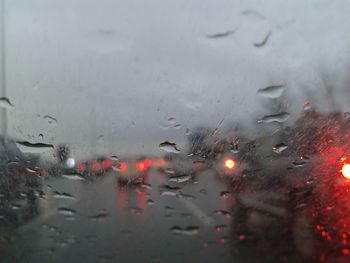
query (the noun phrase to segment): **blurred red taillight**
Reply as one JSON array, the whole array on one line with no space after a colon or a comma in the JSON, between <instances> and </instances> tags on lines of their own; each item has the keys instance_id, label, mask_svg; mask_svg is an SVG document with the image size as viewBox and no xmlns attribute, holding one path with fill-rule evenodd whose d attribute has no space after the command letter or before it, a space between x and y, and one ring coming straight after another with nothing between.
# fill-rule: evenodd
<instances>
[{"instance_id":1,"label":"blurred red taillight","mask_svg":"<svg viewBox=\"0 0 350 263\"><path fill-rule=\"evenodd\" d=\"M101 168L102 168L100 163L96 161L91 161L90 168L91 166L91 170L94 172L97 172L101 170Z\"/></svg>"},{"instance_id":2,"label":"blurred red taillight","mask_svg":"<svg viewBox=\"0 0 350 263\"><path fill-rule=\"evenodd\" d=\"M120 165L119 169L120 171L121 172L125 172L127 170L127 166L125 162L121 162Z\"/></svg>"},{"instance_id":3,"label":"blurred red taillight","mask_svg":"<svg viewBox=\"0 0 350 263\"><path fill-rule=\"evenodd\" d=\"M83 163L78 163L76 166L76 171L79 173L83 173L85 170L85 164Z\"/></svg>"},{"instance_id":4,"label":"blurred red taillight","mask_svg":"<svg viewBox=\"0 0 350 263\"><path fill-rule=\"evenodd\" d=\"M136 168L137 170L142 172L146 170L147 169L144 163L143 162L139 162L137 163L136 164Z\"/></svg>"},{"instance_id":5,"label":"blurred red taillight","mask_svg":"<svg viewBox=\"0 0 350 263\"><path fill-rule=\"evenodd\" d=\"M150 159L145 159L144 162L143 162L146 167L147 168L151 166L152 164L152 160Z\"/></svg>"},{"instance_id":6,"label":"blurred red taillight","mask_svg":"<svg viewBox=\"0 0 350 263\"><path fill-rule=\"evenodd\" d=\"M102 168L105 169L110 169L112 166L112 162L110 160L106 159L107 160L103 160L102 163Z\"/></svg>"}]
</instances>

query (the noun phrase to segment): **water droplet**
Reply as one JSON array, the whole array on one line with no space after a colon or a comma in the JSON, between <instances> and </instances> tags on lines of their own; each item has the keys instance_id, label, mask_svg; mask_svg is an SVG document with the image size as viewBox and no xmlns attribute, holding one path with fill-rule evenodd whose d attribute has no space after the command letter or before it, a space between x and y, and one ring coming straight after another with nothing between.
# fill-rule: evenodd
<instances>
[{"instance_id":1,"label":"water droplet","mask_svg":"<svg viewBox=\"0 0 350 263\"><path fill-rule=\"evenodd\" d=\"M130 207L128 208L129 212L130 212L135 215L139 215L143 213L143 209L138 207Z\"/></svg>"},{"instance_id":2,"label":"water droplet","mask_svg":"<svg viewBox=\"0 0 350 263\"><path fill-rule=\"evenodd\" d=\"M73 200L76 198L70 194L63 192L54 191L53 193L54 193L53 197L59 199L69 199Z\"/></svg>"},{"instance_id":3,"label":"water droplet","mask_svg":"<svg viewBox=\"0 0 350 263\"><path fill-rule=\"evenodd\" d=\"M62 208L58 208L58 213L62 215L68 216L72 216L76 214L76 211L72 209L68 208L60 207Z\"/></svg>"},{"instance_id":4,"label":"water droplet","mask_svg":"<svg viewBox=\"0 0 350 263\"><path fill-rule=\"evenodd\" d=\"M172 117L171 117L167 119L168 123L171 125L175 125L176 123L176 118Z\"/></svg>"},{"instance_id":5,"label":"water droplet","mask_svg":"<svg viewBox=\"0 0 350 263\"><path fill-rule=\"evenodd\" d=\"M106 212L102 212L100 213L96 214L98 215L89 216L89 219L94 220L92 221L102 222L106 221L107 218L110 217L110 214Z\"/></svg>"},{"instance_id":6,"label":"water droplet","mask_svg":"<svg viewBox=\"0 0 350 263\"><path fill-rule=\"evenodd\" d=\"M280 154L288 148L288 146L286 144L282 143L276 145L272 148L273 152L274 152L278 154Z\"/></svg>"},{"instance_id":7,"label":"water droplet","mask_svg":"<svg viewBox=\"0 0 350 263\"><path fill-rule=\"evenodd\" d=\"M235 29L222 32L210 34L206 34L206 37L210 39L215 39L227 37L233 34L237 31L238 27L236 28Z\"/></svg>"},{"instance_id":8,"label":"water droplet","mask_svg":"<svg viewBox=\"0 0 350 263\"><path fill-rule=\"evenodd\" d=\"M170 174L175 174L175 171L169 168L166 168L164 171L165 173Z\"/></svg>"},{"instance_id":9,"label":"water droplet","mask_svg":"<svg viewBox=\"0 0 350 263\"><path fill-rule=\"evenodd\" d=\"M16 143L18 147L22 148L31 149L51 149L55 147L51 144L41 143L33 143L26 141L17 141Z\"/></svg>"},{"instance_id":10,"label":"water droplet","mask_svg":"<svg viewBox=\"0 0 350 263\"><path fill-rule=\"evenodd\" d=\"M234 153L235 154L239 153L239 141L235 142L230 143L230 152Z\"/></svg>"},{"instance_id":11,"label":"water droplet","mask_svg":"<svg viewBox=\"0 0 350 263\"><path fill-rule=\"evenodd\" d=\"M191 175L179 175L177 176L171 176L168 181L170 182L179 183L183 183L189 181L191 179Z\"/></svg>"},{"instance_id":12,"label":"water droplet","mask_svg":"<svg viewBox=\"0 0 350 263\"><path fill-rule=\"evenodd\" d=\"M114 161L118 161L119 159L119 157L115 155L113 155L109 158Z\"/></svg>"},{"instance_id":13,"label":"water droplet","mask_svg":"<svg viewBox=\"0 0 350 263\"><path fill-rule=\"evenodd\" d=\"M154 203L155 202L151 199L148 199L147 202L148 205L153 205Z\"/></svg>"},{"instance_id":14,"label":"water droplet","mask_svg":"<svg viewBox=\"0 0 350 263\"><path fill-rule=\"evenodd\" d=\"M192 133L190 129L187 128L185 132L186 137L187 136L191 134Z\"/></svg>"},{"instance_id":15,"label":"water droplet","mask_svg":"<svg viewBox=\"0 0 350 263\"><path fill-rule=\"evenodd\" d=\"M178 191L182 189L181 187L175 186L166 185L162 185L161 184L160 189L167 190Z\"/></svg>"},{"instance_id":16,"label":"water droplet","mask_svg":"<svg viewBox=\"0 0 350 263\"><path fill-rule=\"evenodd\" d=\"M74 216L64 216L64 219L68 221L75 221L76 219L76 217Z\"/></svg>"},{"instance_id":17,"label":"water droplet","mask_svg":"<svg viewBox=\"0 0 350 263\"><path fill-rule=\"evenodd\" d=\"M7 97L1 97L0 100L0 108L5 108L7 109L14 108L14 106Z\"/></svg>"},{"instance_id":18,"label":"water droplet","mask_svg":"<svg viewBox=\"0 0 350 263\"><path fill-rule=\"evenodd\" d=\"M171 143L171 142L166 141L164 142L159 144L159 148L164 151L170 153L176 153L176 154L180 153L180 151L177 147L175 143Z\"/></svg>"},{"instance_id":19,"label":"water droplet","mask_svg":"<svg viewBox=\"0 0 350 263\"><path fill-rule=\"evenodd\" d=\"M143 188L148 189L152 189L152 185L147 183L142 183L140 186Z\"/></svg>"},{"instance_id":20,"label":"water droplet","mask_svg":"<svg viewBox=\"0 0 350 263\"><path fill-rule=\"evenodd\" d=\"M21 205L17 204L12 204L11 207L12 210L19 210L21 207Z\"/></svg>"},{"instance_id":21,"label":"water droplet","mask_svg":"<svg viewBox=\"0 0 350 263\"><path fill-rule=\"evenodd\" d=\"M185 194L180 191L180 194L177 196L183 198L187 200L191 200L196 199L196 197L192 195L186 194Z\"/></svg>"},{"instance_id":22,"label":"water droplet","mask_svg":"<svg viewBox=\"0 0 350 263\"><path fill-rule=\"evenodd\" d=\"M181 124L177 124L173 126L175 129L181 129L182 125L181 127Z\"/></svg>"},{"instance_id":23,"label":"water droplet","mask_svg":"<svg viewBox=\"0 0 350 263\"><path fill-rule=\"evenodd\" d=\"M189 226L185 228L182 228L178 226L175 226L170 229L170 230L173 234L180 235L193 236L198 234L199 232L199 227L193 226Z\"/></svg>"},{"instance_id":24,"label":"water droplet","mask_svg":"<svg viewBox=\"0 0 350 263\"><path fill-rule=\"evenodd\" d=\"M37 171L28 167L25 168L27 172L32 173L37 173Z\"/></svg>"},{"instance_id":25,"label":"water droplet","mask_svg":"<svg viewBox=\"0 0 350 263\"><path fill-rule=\"evenodd\" d=\"M289 113L285 112L281 112L281 113L270 115L264 116L260 121L259 119L258 123L271 123L275 122L282 123L289 119L290 115Z\"/></svg>"},{"instance_id":26,"label":"water droplet","mask_svg":"<svg viewBox=\"0 0 350 263\"><path fill-rule=\"evenodd\" d=\"M47 124L53 125L57 125L57 119L51 116L47 115L46 114L43 118L49 123Z\"/></svg>"},{"instance_id":27,"label":"water droplet","mask_svg":"<svg viewBox=\"0 0 350 263\"><path fill-rule=\"evenodd\" d=\"M300 167L305 165L305 164L309 163L310 160L309 157L305 156L300 156L302 157L298 157L300 158L296 160L292 163L295 167Z\"/></svg>"},{"instance_id":28,"label":"water droplet","mask_svg":"<svg viewBox=\"0 0 350 263\"><path fill-rule=\"evenodd\" d=\"M177 191L167 190L160 190L160 195L163 196L176 196L178 195Z\"/></svg>"},{"instance_id":29,"label":"water droplet","mask_svg":"<svg viewBox=\"0 0 350 263\"><path fill-rule=\"evenodd\" d=\"M8 161L7 166L8 164L8 167L12 166L10 167L16 167L20 164L19 163L18 161Z\"/></svg>"},{"instance_id":30,"label":"water droplet","mask_svg":"<svg viewBox=\"0 0 350 263\"><path fill-rule=\"evenodd\" d=\"M307 111L311 109L312 108L310 102L307 101L306 100L303 104L304 111Z\"/></svg>"},{"instance_id":31,"label":"water droplet","mask_svg":"<svg viewBox=\"0 0 350 263\"><path fill-rule=\"evenodd\" d=\"M285 90L285 86L283 85L274 85L261 89L260 88L257 92L257 94L261 95L262 97L269 98L273 98L271 99L277 98L281 96Z\"/></svg>"},{"instance_id":32,"label":"water droplet","mask_svg":"<svg viewBox=\"0 0 350 263\"><path fill-rule=\"evenodd\" d=\"M60 234L60 229L59 231L58 227L54 226L48 226L48 230L51 232L58 234Z\"/></svg>"},{"instance_id":33,"label":"water droplet","mask_svg":"<svg viewBox=\"0 0 350 263\"><path fill-rule=\"evenodd\" d=\"M348 121L349 119L350 121L350 112L343 112L343 115L344 119Z\"/></svg>"},{"instance_id":34,"label":"water droplet","mask_svg":"<svg viewBox=\"0 0 350 263\"><path fill-rule=\"evenodd\" d=\"M208 194L207 193L207 190L205 189L200 189L199 192L200 193L204 195Z\"/></svg>"},{"instance_id":35,"label":"water droplet","mask_svg":"<svg viewBox=\"0 0 350 263\"><path fill-rule=\"evenodd\" d=\"M301 167L305 165L306 163L306 162L301 160L297 160L292 163L295 167Z\"/></svg>"},{"instance_id":36,"label":"water droplet","mask_svg":"<svg viewBox=\"0 0 350 263\"><path fill-rule=\"evenodd\" d=\"M39 134L38 136L42 141L44 139L44 135L43 134Z\"/></svg>"},{"instance_id":37,"label":"water droplet","mask_svg":"<svg viewBox=\"0 0 350 263\"><path fill-rule=\"evenodd\" d=\"M218 126L217 128L215 128L211 134L211 136L215 136L219 131L219 130Z\"/></svg>"},{"instance_id":38,"label":"water droplet","mask_svg":"<svg viewBox=\"0 0 350 263\"><path fill-rule=\"evenodd\" d=\"M164 209L168 212L173 212L175 209L172 207L168 206L164 206Z\"/></svg>"},{"instance_id":39,"label":"water droplet","mask_svg":"<svg viewBox=\"0 0 350 263\"><path fill-rule=\"evenodd\" d=\"M231 193L232 192L227 191L223 191L220 193L220 197L225 198L226 198L230 197Z\"/></svg>"},{"instance_id":40,"label":"water droplet","mask_svg":"<svg viewBox=\"0 0 350 263\"><path fill-rule=\"evenodd\" d=\"M29 195L25 192L20 192L20 196L23 197L27 197Z\"/></svg>"},{"instance_id":41,"label":"water droplet","mask_svg":"<svg viewBox=\"0 0 350 263\"><path fill-rule=\"evenodd\" d=\"M104 137L105 136L101 135L99 136L97 141L102 143L103 141L104 143Z\"/></svg>"},{"instance_id":42,"label":"water droplet","mask_svg":"<svg viewBox=\"0 0 350 263\"><path fill-rule=\"evenodd\" d=\"M219 209L220 210L215 210L213 213L213 214L220 215L227 217L231 217L231 213L225 210Z\"/></svg>"},{"instance_id":43,"label":"water droplet","mask_svg":"<svg viewBox=\"0 0 350 263\"><path fill-rule=\"evenodd\" d=\"M82 175L76 174L65 174L63 175L62 176L62 177L70 180L84 180L86 179L81 176Z\"/></svg>"}]
</instances>

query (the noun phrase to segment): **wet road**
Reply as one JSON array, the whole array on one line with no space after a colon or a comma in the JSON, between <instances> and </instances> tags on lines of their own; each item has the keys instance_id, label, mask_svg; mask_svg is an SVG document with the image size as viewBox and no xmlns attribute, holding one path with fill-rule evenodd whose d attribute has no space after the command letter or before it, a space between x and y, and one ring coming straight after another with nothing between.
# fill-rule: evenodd
<instances>
[{"instance_id":1,"label":"wet road","mask_svg":"<svg viewBox=\"0 0 350 263\"><path fill-rule=\"evenodd\" d=\"M201 174L193 182L177 185L182 186L181 191L177 190L177 196L171 195L172 191L160 193L161 185L167 184L167 177L152 170L147 176L148 182L152 186L138 187L119 187L116 179L116 175L112 173L90 180L79 181L62 178L51 178L45 181L46 200L40 199L40 215L21 226L11 235L12 239L4 250L2 262L34 262L106 262L179 262L179 257L184 262L227 262L231 260L228 246L229 220L227 216L212 214L217 209L227 210L232 198L220 198L220 192L227 190L225 185L217 179L213 173L208 171ZM218 225L222 225L220 231L214 229ZM67 193L72 196L66 197L63 193Z\"/></svg>"},{"instance_id":2,"label":"wet road","mask_svg":"<svg viewBox=\"0 0 350 263\"><path fill-rule=\"evenodd\" d=\"M201 172L184 183L169 182L169 176L153 170L148 173L143 185L123 187L118 184L117 174L112 172L100 177L91 178L84 180L73 180L65 178L45 178L44 183L44 198L39 199L37 216L22 224L14 230L5 229L0 236L1 262L178 262L219 262L349 262L350 204L346 195L349 191L349 183L334 184L333 175L326 177L327 168L314 165L285 170L285 165L277 166L265 169L263 173L241 174L242 178L237 181L224 180L210 170Z\"/></svg>"}]
</instances>

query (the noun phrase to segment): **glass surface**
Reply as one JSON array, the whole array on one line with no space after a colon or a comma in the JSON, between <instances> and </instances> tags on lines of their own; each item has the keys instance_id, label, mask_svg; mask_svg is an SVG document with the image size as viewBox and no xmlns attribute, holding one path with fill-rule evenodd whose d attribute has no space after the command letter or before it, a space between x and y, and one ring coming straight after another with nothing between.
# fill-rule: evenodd
<instances>
[{"instance_id":1,"label":"glass surface","mask_svg":"<svg viewBox=\"0 0 350 263\"><path fill-rule=\"evenodd\" d=\"M350 232L350 97L349 64L350 44L350 2L343 0L282 1L234 0L213 1L205 0L74 0L0 0L0 262L277 262L348 262L350 258L349 236Z\"/></svg>"}]
</instances>

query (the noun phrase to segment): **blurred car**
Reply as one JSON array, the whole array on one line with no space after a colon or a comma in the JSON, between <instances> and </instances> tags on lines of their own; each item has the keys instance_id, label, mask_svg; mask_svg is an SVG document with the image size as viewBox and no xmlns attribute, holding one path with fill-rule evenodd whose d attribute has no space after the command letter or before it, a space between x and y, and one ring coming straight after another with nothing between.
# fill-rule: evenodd
<instances>
[{"instance_id":1,"label":"blurred car","mask_svg":"<svg viewBox=\"0 0 350 263\"><path fill-rule=\"evenodd\" d=\"M14 141L8 138L0 138L0 154L1 158L0 165L0 225L18 225L23 222L30 219L38 214L38 198L43 197L41 176L43 171L38 166L38 161L39 157L36 155L27 153L27 154L22 153Z\"/></svg>"},{"instance_id":2,"label":"blurred car","mask_svg":"<svg viewBox=\"0 0 350 263\"><path fill-rule=\"evenodd\" d=\"M235 200L235 204L229 214L232 215L232 245L237 249L233 252L237 258L247 259L253 248L259 249L264 246L267 251L256 251L261 257L254 262L271 262L271 254L272 248L277 248L278 253L294 253L298 257L298 262L307 262L311 260L331 262L346 262L343 257L349 254L349 236L350 230L348 208L350 204L348 197L350 189L350 152L349 147L350 129L350 123L339 114L321 114L314 112L310 112L297 121L296 125L285 142L288 147L283 153L265 155L262 162L254 162L254 158L246 162L244 169L239 169L228 156L219 170L219 174L223 174L231 195ZM285 243L274 240L275 235L283 236ZM258 159L262 153L255 150ZM228 172L229 167L233 170L237 168L236 172ZM331 241L332 249L328 248ZM289 262L295 262L295 257Z\"/></svg>"},{"instance_id":3,"label":"blurred car","mask_svg":"<svg viewBox=\"0 0 350 263\"><path fill-rule=\"evenodd\" d=\"M75 165L74 170L78 173L83 175L84 176L92 176L90 175L100 176L104 175L104 173L113 169L113 167L116 167L118 163L117 161L110 158L104 157L98 157L98 158L91 160L90 160L83 162L79 162Z\"/></svg>"},{"instance_id":4,"label":"blurred car","mask_svg":"<svg viewBox=\"0 0 350 263\"><path fill-rule=\"evenodd\" d=\"M151 166L151 164L148 160L150 159L140 159L142 160L128 159L130 160L125 160L120 162L117 166L118 174L118 183L121 185L127 185L138 184L143 183L147 173Z\"/></svg>"}]
</instances>

